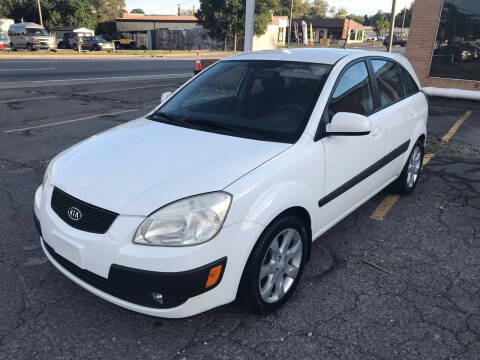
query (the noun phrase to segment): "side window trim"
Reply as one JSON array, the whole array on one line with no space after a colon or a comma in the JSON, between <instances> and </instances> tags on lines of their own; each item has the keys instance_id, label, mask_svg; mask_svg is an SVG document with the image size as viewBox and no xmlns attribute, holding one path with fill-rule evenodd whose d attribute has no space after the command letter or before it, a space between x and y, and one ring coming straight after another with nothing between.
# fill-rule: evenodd
<instances>
[{"instance_id":1,"label":"side window trim","mask_svg":"<svg viewBox=\"0 0 480 360\"><path fill-rule=\"evenodd\" d=\"M355 59L348 63L342 70L339 74L336 79L333 87L330 93L324 109L321 116L314 138L315 143L323 138L326 131L326 126L329 121L328 110L329 105L331 100L340 80L345 73L347 71L353 66L358 63L364 62L367 69L368 74L372 89L372 94L374 102L373 111L365 116L369 116L376 112L375 103L375 89L373 88L372 79L368 63L370 56Z\"/></svg>"},{"instance_id":2,"label":"side window trim","mask_svg":"<svg viewBox=\"0 0 480 360\"><path fill-rule=\"evenodd\" d=\"M408 95L406 91L405 82L402 75L402 69L407 72L408 75L411 76L408 70L405 69L399 62L394 59L384 57L380 56L370 56L367 60L372 68L372 72L371 76L373 81L375 82L375 86L377 91L378 101L379 106L375 108L372 114L383 110L399 102L404 100L409 97L415 95L421 91L415 81L412 79L415 83L417 90L415 93ZM396 64L404 92L403 96L394 102L390 104L384 106L380 106L380 101L378 87L377 78L373 70L373 65L371 65L371 60L376 60L389 61Z\"/></svg>"}]
</instances>

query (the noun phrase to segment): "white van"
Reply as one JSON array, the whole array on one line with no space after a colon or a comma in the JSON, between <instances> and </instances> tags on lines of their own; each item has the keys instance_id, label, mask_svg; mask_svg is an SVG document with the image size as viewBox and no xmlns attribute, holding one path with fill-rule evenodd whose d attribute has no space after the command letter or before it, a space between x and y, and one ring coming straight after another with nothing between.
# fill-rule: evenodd
<instances>
[{"instance_id":1,"label":"white van","mask_svg":"<svg viewBox=\"0 0 480 360\"><path fill-rule=\"evenodd\" d=\"M12 24L9 28L8 34L10 38L11 49L15 51L19 49L26 49L32 51L40 49L46 49L55 51L57 50L56 37L50 34L43 26L29 22Z\"/></svg>"}]
</instances>

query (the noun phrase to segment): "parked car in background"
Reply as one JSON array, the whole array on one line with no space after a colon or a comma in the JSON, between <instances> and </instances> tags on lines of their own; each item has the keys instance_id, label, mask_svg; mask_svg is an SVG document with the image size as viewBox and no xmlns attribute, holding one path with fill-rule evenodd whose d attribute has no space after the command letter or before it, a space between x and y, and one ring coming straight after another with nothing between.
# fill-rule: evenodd
<instances>
[{"instance_id":1,"label":"parked car in background","mask_svg":"<svg viewBox=\"0 0 480 360\"><path fill-rule=\"evenodd\" d=\"M50 34L43 26L30 22L12 24L9 28L8 35L10 38L10 45L12 50L15 51L19 49L26 49L32 51L43 49L56 51L57 49L56 37Z\"/></svg>"},{"instance_id":2,"label":"parked car in background","mask_svg":"<svg viewBox=\"0 0 480 360\"><path fill-rule=\"evenodd\" d=\"M377 40L380 41L384 41L386 37L387 36L381 35L379 36L377 36Z\"/></svg>"},{"instance_id":3,"label":"parked car in background","mask_svg":"<svg viewBox=\"0 0 480 360\"><path fill-rule=\"evenodd\" d=\"M374 35L371 35L366 38L366 42L374 42L378 40L378 37Z\"/></svg>"},{"instance_id":4,"label":"parked car in background","mask_svg":"<svg viewBox=\"0 0 480 360\"><path fill-rule=\"evenodd\" d=\"M408 46L407 45L407 38L404 37L399 35L394 35L393 37L392 46L394 46L398 45L402 47ZM388 47L390 36L386 36L383 42L384 45Z\"/></svg>"},{"instance_id":5,"label":"parked car in background","mask_svg":"<svg viewBox=\"0 0 480 360\"><path fill-rule=\"evenodd\" d=\"M100 51L102 50L110 52L116 51L113 43L106 40L101 36L87 36L83 38L82 50ZM74 50L78 50L78 46L74 46Z\"/></svg>"},{"instance_id":6,"label":"parked car in background","mask_svg":"<svg viewBox=\"0 0 480 360\"><path fill-rule=\"evenodd\" d=\"M475 59L475 49L470 46L463 44L452 46L443 46L437 49L435 49L433 55L439 58L445 58L447 62L467 62L471 61ZM478 56L478 48L477 50L477 58Z\"/></svg>"},{"instance_id":7,"label":"parked car in background","mask_svg":"<svg viewBox=\"0 0 480 360\"><path fill-rule=\"evenodd\" d=\"M469 43L465 43L467 44L464 44L466 50L471 52L473 56L473 60L478 60L480 56L480 51L479 47L476 46Z\"/></svg>"},{"instance_id":8,"label":"parked car in background","mask_svg":"<svg viewBox=\"0 0 480 360\"><path fill-rule=\"evenodd\" d=\"M311 254L312 242L388 185L405 194L413 192L419 178L427 132L428 104L411 64L401 55L382 52L318 48L244 53L221 60L200 73L174 93L163 93L162 103L145 116L103 132L65 150L50 162L34 197L33 214L41 246L48 259L59 271L85 289L108 301L131 310L154 316L177 318L190 316L238 299L251 310L261 314L271 313L281 307L293 293Z\"/></svg>"},{"instance_id":9,"label":"parked car in background","mask_svg":"<svg viewBox=\"0 0 480 360\"><path fill-rule=\"evenodd\" d=\"M10 50L10 42L8 34L5 32L0 32L0 51L6 50Z\"/></svg>"}]
</instances>

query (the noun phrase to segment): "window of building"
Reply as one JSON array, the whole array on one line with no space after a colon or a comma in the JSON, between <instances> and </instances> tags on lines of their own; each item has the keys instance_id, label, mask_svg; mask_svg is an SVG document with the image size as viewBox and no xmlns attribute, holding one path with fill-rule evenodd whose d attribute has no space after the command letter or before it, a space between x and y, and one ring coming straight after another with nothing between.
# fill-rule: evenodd
<instances>
[{"instance_id":1,"label":"window of building","mask_svg":"<svg viewBox=\"0 0 480 360\"><path fill-rule=\"evenodd\" d=\"M373 111L373 97L371 84L366 65L364 62L360 62L353 65L343 74L336 87L329 104L328 110L330 121L337 112L349 112L367 115Z\"/></svg>"},{"instance_id":2,"label":"window of building","mask_svg":"<svg viewBox=\"0 0 480 360\"><path fill-rule=\"evenodd\" d=\"M475 80L480 81L480 1L476 0L444 0L435 43L431 61L430 72L430 76L436 77Z\"/></svg>"},{"instance_id":3,"label":"window of building","mask_svg":"<svg viewBox=\"0 0 480 360\"><path fill-rule=\"evenodd\" d=\"M380 106L383 107L387 106L404 97L404 91L402 82L397 64L386 60L372 60L372 64L376 77L378 86L380 101Z\"/></svg>"}]
</instances>

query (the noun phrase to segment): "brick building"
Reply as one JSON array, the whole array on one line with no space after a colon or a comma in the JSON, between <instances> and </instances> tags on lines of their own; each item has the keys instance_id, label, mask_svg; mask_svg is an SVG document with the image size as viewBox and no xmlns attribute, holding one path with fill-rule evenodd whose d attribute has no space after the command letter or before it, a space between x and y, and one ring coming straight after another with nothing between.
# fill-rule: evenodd
<instances>
[{"instance_id":1,"label":"brick building","mask_svg":"<svg viewBox=\"0 0 480 360\"><path fill-rule=\"evenodd\" d=\"M448 88L467 90L480 90L480 0L417 0L414 5L412 21L410 29L406 54L414 67L423 87Z\"/></svg>"}]
</instances>

